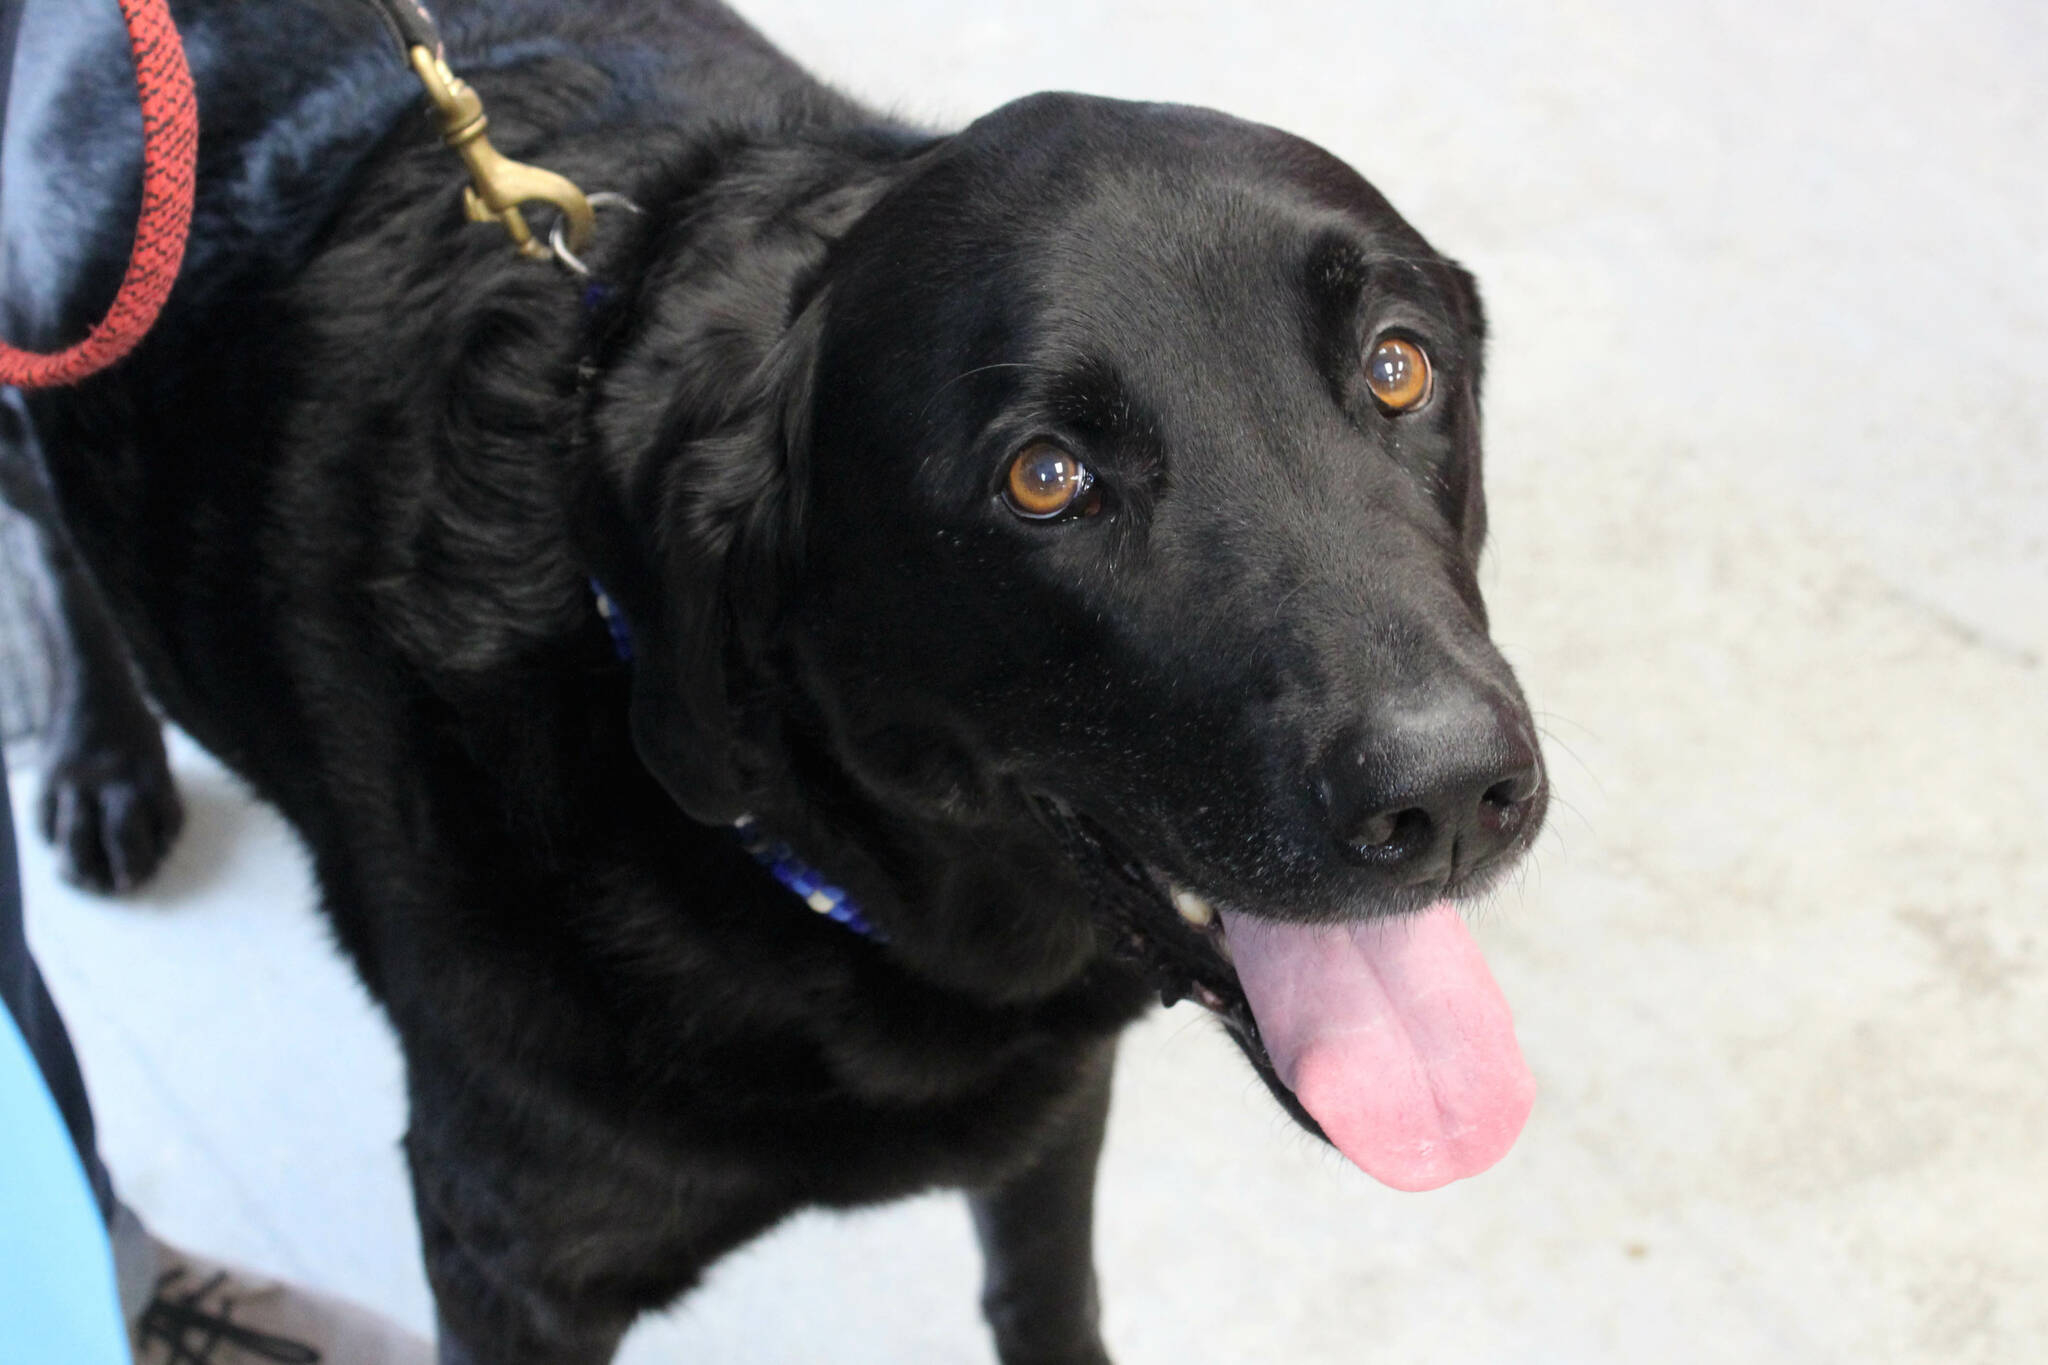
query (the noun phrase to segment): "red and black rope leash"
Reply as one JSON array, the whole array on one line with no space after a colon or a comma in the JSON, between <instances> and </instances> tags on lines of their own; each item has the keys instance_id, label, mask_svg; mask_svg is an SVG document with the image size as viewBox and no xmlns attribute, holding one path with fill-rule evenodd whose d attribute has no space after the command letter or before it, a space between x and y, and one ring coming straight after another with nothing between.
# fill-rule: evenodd
<instances>
[{"instance_id":1,"label":"red and black rope leash","mask_svg":"<svg viewBox=\"0 0 2048 1365\"><path fill-rule=\"evenodd\" d=\"M174 284L183 259L193 208L198 139L197 102L190 70L165 0L118 0L130 37L143 123L143 177L140 215L129 262L108 314L80 341L51 355L24 351L0 342L0 382L25 389L73 384L124 357L153 325Z\"/></svg>"},{"instance_id":2,"label":"red and black rope leash","mask_svg":"<svg viewBox=\"0 0 2048 1365\"><path fill-rule=\"evenodd\" d=\"M182 265L193 210L199 131L196 93L182 44L164 0L118 0L130 36L144 133L141 209L129 262L109 313L79 342L53 354L29 352L0 341L0 385L44 389L75 383L115 363L129 353L155 323ZM632 204L616 193L587 196L564 177L504 157L489 144L481 100L447 68L439 33L422 0L366 0L389 29L441 117L445 141L469 164L473 183L464 198L470 218L502 224L521 253L543 260L551 255L577 274L589 273L577 255L591 236L593 203ZM560 218L544 246L527 227L520 206L533 201L553 206ZM0 62L12 60L6 44L0 46Z\"/></svg>"}]
</instances>

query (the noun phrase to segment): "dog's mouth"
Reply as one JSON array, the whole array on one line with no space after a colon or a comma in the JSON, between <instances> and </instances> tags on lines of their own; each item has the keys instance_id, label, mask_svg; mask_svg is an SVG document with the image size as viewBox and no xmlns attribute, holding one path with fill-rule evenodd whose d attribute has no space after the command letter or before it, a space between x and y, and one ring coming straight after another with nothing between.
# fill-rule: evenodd
<instances>
[{"instance_id":1,"label":"dog's mouth","mask_svg":"<svg viewBox=\"0 0 2048 1365\"><path fill-rule=\"evenodd\" d=\"M1222 905L1123 852L1100 826L1053 801L1044 811L1097 893L1097 913L1115 932L1117 951L1139 967L1167 1005L1189 998L1219 1017L1282 1106L1371 1176L1396 1189L1421 1191L1481 1173L1507 1154L1533 1104L1533 1082L1517 1044L1507 1004L1454 904L1447 899L1415 913L1336 924L1308 924L1261 917L1254 908Z\"/></svg>"}]
</instances>

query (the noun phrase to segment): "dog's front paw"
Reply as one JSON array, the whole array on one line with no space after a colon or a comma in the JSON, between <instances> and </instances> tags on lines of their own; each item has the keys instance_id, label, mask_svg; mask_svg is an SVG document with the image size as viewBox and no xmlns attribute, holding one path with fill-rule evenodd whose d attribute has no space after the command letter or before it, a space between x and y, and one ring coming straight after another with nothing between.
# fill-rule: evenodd
<instances>
[{"instance_id":1,"label":"dog's front paw","mask_svg":"<svg viewBox=\"0 0 2048 1365\"><path fill-rule=\"evenodd\" d=\"M995 1332L995 1342L1000 1365L1114 1365L1093 1327L1083 1327L1077 1324L1066 1330L1049 1329L1045 1323L1026 1328Z\"/></svg>"},{"instance_id":2,"label":"dog's front paw","mask_svg":"<svg viewBox=\"0 0 2048 1365\"><path fill-rule=\"evenodd\" d=\"M118 739L60 744L46 773L39 812L41 832L57 851L60 875L73 884L103 894L131 891L146 881L159 869L183 825L184 812L153 717L146 730L138 728Z\"/></svg>"},{"instance_id":3,"label":"dog's front paw","mask_svg":"<svg viewBox=\"0 0 2048 1365\"><path fill-rule=\"evenodd\" d=\"M1055 1351L1028 1348L1006 1349L999 1346L999 1359L1003 1365L1113 1365L1111 1358L1098 1340L1086 1344Z\"/></svg>"}]
</instances>

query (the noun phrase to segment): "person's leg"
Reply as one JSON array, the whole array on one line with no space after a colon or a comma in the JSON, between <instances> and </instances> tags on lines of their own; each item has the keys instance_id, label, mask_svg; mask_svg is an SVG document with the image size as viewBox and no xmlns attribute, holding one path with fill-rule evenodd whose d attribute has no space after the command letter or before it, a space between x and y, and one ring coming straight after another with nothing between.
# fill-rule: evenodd
<instances>
[{"instance_id":1,"label":"person's leg","mask_svg":"<svg viewBox=\"0 0 2048 1365\"><path fill-rule=\"evenodd\" d=\"M0 999L18 1029L65 1124L111 1243L124 1320L134 1320L149 1296L155 1277L155 1257L150 1240L132 1213L117 1203L107 1169L98 1154L94 1121L81 1072L68 1033L26 941L8 775L0 761L0 766L0 849Z\"/></svg>"},{"instance_id":2,"label":"person's leg","mask_svg":"<svg viewBox=\"0 0 2048 1365\"><path fill-rule=\"evenodd\" d=\"M62 1362L72 1365L123 1365L129 1356L105 1228L60 1114L45 1087L35 1061L10 1014L0 1010L0 1230L0 1359Z\"/></svg>"},{"instance_id":3,"label":"person's leg","mask_svg":"<svg viewBox=\"0 0 2048 1365\"><path fill-rule=\"evenodd\" d=\"M23 1035L66 1124L103 1217L111 1220L116 1207L110 1181L96 1149L93 1119L83 1080L68 1034L26 942L10 806L4 826L0 826L0 998ZM0 765L0 798L7 795L4 765Z\"/></svg>"},{"instance_id":4,"label":"person's leg","mask_svg":"<svg viewBox=\"0 0 2048 1365\"><path fill-rule=\"evenodd\" d=\"M10 817L0 811L0 997L6 1012L0 1019L0 1183L0 1224L9 1230L0 1241L0 1340L43 1358L116 1364L121 1358L121 1334L104 1225L112 1201L107 1176L94 1147L91 1115L68 1038L26 946ZM0 802L7 797L4 763L0 763ZM73 1166L66 1139L81 1164Z\"/></svg>"}]
</instances>

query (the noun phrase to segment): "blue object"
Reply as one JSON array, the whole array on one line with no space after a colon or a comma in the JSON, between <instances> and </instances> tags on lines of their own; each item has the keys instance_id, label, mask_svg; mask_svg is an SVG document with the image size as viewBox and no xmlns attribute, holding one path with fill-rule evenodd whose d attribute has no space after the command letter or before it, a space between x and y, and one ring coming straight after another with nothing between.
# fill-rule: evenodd
<instances>
[{"instance_id":1,"label":"blue object","mask_svg":"<svg viewBox=\"0 0 2048 1365\"><path fill-rule=\"evenodd\" d=\"M826 881L822 873L799 858L790 846L764 833L751 817L742 816L731 828L744 849L765 869L812 910L871 940L887 943L887 936L869 922L846 891ZM630 664L634 657L632 637L626 619L595 579L590 581L597 612L608 628L617 658Z\"/></svg>"},{"instance_id":2,"label":"blue object","mask_svg":"<svg viewBox=\"0 0 2048 1365\"><path fill-rule=\"evenodd\" d=\"M593 579L591 585L598 614L608 628L615 653L621 661L630 663L634 657L633 642L629 627L623 616L601 586Z\"/></svg>"},{"instance_id":3,"label":"blue object","mask_svg":"<svg viewBox=\"0 0 2048 1365\"><path fill-rule=\"evenodd\" d=\"M103 1219L70 1136L12 1014L0 1009L0 1365L126 1365L130 1358L120 1312L111 1251Z\"/></svg>"},{"instance_id":4,"label":"blue object","mask_svg":"<svg viewBox=\"0 0 2048 1365\"><path fill-rule=\"evenodd\" d=\"M764 868L812 910L857 933L878 942L887 942L887 937L866 918L846 891L824 880L820 872L801 860L789 845L766 834L751 818L743 816L731 827L743 848Z\"/></svg>"}]
</instances>

